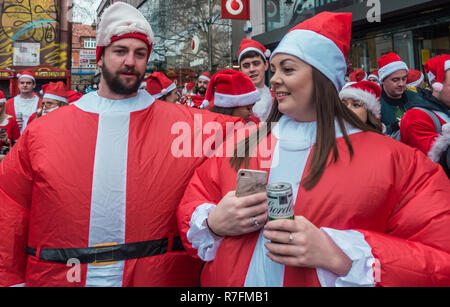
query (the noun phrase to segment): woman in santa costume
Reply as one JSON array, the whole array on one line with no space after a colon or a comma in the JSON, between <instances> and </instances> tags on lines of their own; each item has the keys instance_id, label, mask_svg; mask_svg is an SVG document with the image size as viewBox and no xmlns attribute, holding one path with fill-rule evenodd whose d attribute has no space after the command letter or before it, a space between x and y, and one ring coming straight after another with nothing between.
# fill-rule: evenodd
<instances>
[{"instance_id":1,"label":"woman in santa costume","mask_svg":"<svg viewBox=\"0 0 450 307\"><path fill-rule=\"evenodd\" d=\"M443 55L429 59L425 64L425 70L432 85L432 91L422 90L421 94L423 98L415 103L410 105L410 109L406 112L401 122L401 141L420 150L427 155L433 161L441 164L449 177L450 179L450 78L450 55L445 54Z\"/></svg>"},{"instance_id":2,"label":"woman in santa costume","mask_svg":"<svg viewBox=\"0 0 450 307\"><path fill-rule=\"evenodd\" d=\"M206 261L201 277L201 285L206 286L389 286L412 285L450 285L450 234L447 230L450 220L448 205L450 185L443 171L421 153L382 135L364 124L340 101L338 93L343 86L346 69L345 56L350 45L352 17L350 13L334 13L324 12L296 26L283 39L271 57L271 69L274 73L271 84L276 96L275 104L267 124L261 125L259 132L239 143L233 159L216 157L207 160L194 174L177 212L178 222L184 245L191 255ZM292 184L295 203L295 220L267 221L267 202L265 193L236 198L235 191L237 172L241 167L269 172L268 183L285 182Z\"/></svg>"},{"instance_id":3,"label":"woman in santa costume","mask_svg":"<svg viewBox=\"0 0 450 307\"><path fill-rule=\"evenodd\" d=\"M232 116L240 118L246 123L250 121L255 123L259 123L259 119L254 116L252 110L256 102L260 100L260 93L259 93L249 77L243 73L229 69L226 69L218 72L212 77L205 96L204 105L208 106L212 101L215 105L209 110L213 112Z\"/></svg>"},{"instance_id":4,"label":"woman in santa costume","mask_svg":"<svg viewBox=\"0 0 450 307\"><path fill-rule=\"evenodd\" d=\"M381 112L380 98L381 94L381 87L374 83L369 81L360 81L347 86L338 94L343 103L358 116L361 120L372 128L380 132L383 132L383 127L380 120Z\"/></svg>"},{"instance_id":5,"label":"woman in santa costume","mask_svg":"<svg viewBox=\"0 0 450 307\"><path fill-rule=\"evenodd\" d=\"M138 91L150 55L153 38L151 27L142 14L128 3L116 2L105 10L97 31L97 60L102 72L99 91L87 94L74 103L49 114L31 124L0 165L0 227L2 234L0 245L0 285L57 286L196 286L201 263L187 255L181 243L176 222L175 212L190 177L205 158L202 151L180 156L174 143L181 137L186 145L200 143L209 135L201 133L203 126L210 122L226 124L221 115L155 100L147 91ZM181 136L178 131L183 129L187 132Z\"/></svg>"}]
</instances>

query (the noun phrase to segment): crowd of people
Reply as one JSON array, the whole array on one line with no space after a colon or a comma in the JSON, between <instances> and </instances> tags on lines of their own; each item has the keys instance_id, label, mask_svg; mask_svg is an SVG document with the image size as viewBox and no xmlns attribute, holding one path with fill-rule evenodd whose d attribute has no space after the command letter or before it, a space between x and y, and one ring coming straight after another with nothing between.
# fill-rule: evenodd
<instances>
[{"instance_id":1,"label":"crowd of people","mask_svg":"<svg viewBox=\"0 0 450 307\"><path fill-rule=\"evenodd\" d=\"M423 68L426 74L410 69L394 51L378 59L378 70L370 73L358 69L348 74L346 60L351 38L352 14L322 12L299 24L288 32L272 53L256 40L243 39L238 54L239 71L227 69L211 74L207 71L181 89L161 71L143 78L155 37L150 25L138 10L124 2L117 2L105 10L98 27L96 60L101 71L99 89L84 95L69 90L63 82L45 84L40 94L33 93L36 83L34 73L28 69L19 76L19 95L7 100L0 91L0 208L0 227L4 236L0 246L0 286L198 286L234 286L450 286L450 201L450 54L429 59ZM238 198L235 193L238 171L243 168L268 172L268 184L284 182L292 185L295 219L269 221L266 192ZM218 151L232 143L235 149L231 156L201 154L181 157L172 153L177 138L173 126L181 122L191 129L187 144L203 143L212 135L194 133L212 123L228 129L229 124L247 124L255 128L240 139L226 137L214 138L213 148ZM74 259L78 265L73 268L66 264ZM269 68L273 77L265 80Z\"/></svg>"}]
</instances>

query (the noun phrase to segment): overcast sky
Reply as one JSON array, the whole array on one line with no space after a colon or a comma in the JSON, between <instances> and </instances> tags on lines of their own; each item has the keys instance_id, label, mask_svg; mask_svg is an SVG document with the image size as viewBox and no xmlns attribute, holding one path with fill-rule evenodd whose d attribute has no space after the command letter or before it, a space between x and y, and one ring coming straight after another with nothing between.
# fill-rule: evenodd
<instances>
[{"instance_id":1,"label":"overcast sky","mask_svg":"<svg viewBox=\"0 0 450 307\"><path fill-rule=\"evenodd\" d=\"M73 16L73 22L80 22L84 24L92 24L96 17L96 10L100 4L101 0L73 0L74 7Z\"/></svg>"}]
</instances>

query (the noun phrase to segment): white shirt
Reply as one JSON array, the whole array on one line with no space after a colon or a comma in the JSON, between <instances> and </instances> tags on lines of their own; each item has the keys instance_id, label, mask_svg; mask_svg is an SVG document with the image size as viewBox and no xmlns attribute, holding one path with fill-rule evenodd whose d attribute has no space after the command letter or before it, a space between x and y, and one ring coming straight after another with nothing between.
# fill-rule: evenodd
<instances>
[{"instance_id":1,"label":"white shirt","mask_svg":"<svg viewBox=\"0 0 450 307\"><path fill-rule=\"evenodd\" d=\"M267 86L262 87L264 88L257 88L260 94L261 98L260 100L256 102L252 109L255 116L259 118L261 122L262 122L266 121L271 111L273 102L273 97L270 90Z\"/></svg>"}]
</instances>

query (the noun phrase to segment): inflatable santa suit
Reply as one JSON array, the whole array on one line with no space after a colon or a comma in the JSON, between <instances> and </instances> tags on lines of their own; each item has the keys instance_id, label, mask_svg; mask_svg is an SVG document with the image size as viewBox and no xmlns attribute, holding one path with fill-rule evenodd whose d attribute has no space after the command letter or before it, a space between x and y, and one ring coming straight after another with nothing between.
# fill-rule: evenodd
<instances>
[{"instance_id":1,"label":"inflatable santa suit","mask_svg":"<svg viewBox=\"0 0 450 307\"><path fill-rule=\"evenodd\" d=\"M113 100L102 97L100 91L87 94L73 104L50 113L30 126L10 153L0 165L0 228L3 232L0 247L0 284L6 286L20 285L33 286L193 286L197 284L200 262L188 256L181 243L176 224L175 211L193 171L205 160L201 152L188 156L180 155L178 147L181 130L191 130L182 135L187 146L202 138L202 125L213 120L223 125L221 115L154 100L147 91L140 91L126 99ZM105 11L97 33L100 50L122 37L132 37L146 42L150 51L153 38L150 26L142 15L130 5L118 1ZM111 52L101 57L103 64L114 58ZM109 84L101 84L100 90Z\"/></svg>"},{"instance_id":2,"label":"inflatable santa suit","mask_svg":"<svg viewBox=\"0 0 450 307\"><path fill-rule=\"evenodd\" d=\"M311 163L311 154L315 146L318 128L316 122L298 122L283 114L266 138L260 142L250 157L248 168L269 172L268 183L285 182L292 184L296 218L305 218L328 235L351 261L351 267L346 276L339 276L320 267L287 266L274 262L268 257L265 245L268 241L263 235L265 229L238 236L217 237L208 229L207 218L227 193L235 190L237 173L229 158L216 157L209 159L196 170L176 213L184 245L192 256L207 261L201 276L201 286L389 286L450 285L450 233L447 229L450 222L449 203L450 184L443 171L420 152L412 149L399 142L371 132L363 132L349 125L345 128L354 149L352 158L339 125L335 123L339 160L328 164L319 182L310 190L306 190L301 183ZM284 53L297 57L320 70L333 82L339 91L342 87L346 69L344 56L350 42L351 14L326 12L318 15L291 30L281 42L274 54ZM327 30L348 29L340 38ZM316 62L319 50L327 56Z\"/></svg>"}]
</instances>

